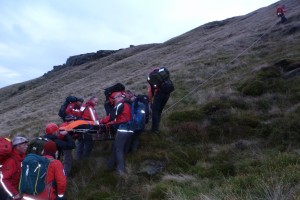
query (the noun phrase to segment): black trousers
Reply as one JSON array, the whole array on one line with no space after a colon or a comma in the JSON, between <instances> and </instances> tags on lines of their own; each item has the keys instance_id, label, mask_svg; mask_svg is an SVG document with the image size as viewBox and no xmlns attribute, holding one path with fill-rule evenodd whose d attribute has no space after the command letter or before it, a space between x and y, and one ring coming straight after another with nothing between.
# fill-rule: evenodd
<instances>
[{"instance_id":1,"label":"black trousers","mask_svg":"<svg viewBox=\"0 0 300 200\"><path fill-rule=\"evenodd\" d=\"M159 91L155 94L152 106L152 129L150 129L154 132L159 131L160 122L161 118L161 116L163 109L165 106L170 96L170 94L163 93Z\"/></svg>"}]
</instances>

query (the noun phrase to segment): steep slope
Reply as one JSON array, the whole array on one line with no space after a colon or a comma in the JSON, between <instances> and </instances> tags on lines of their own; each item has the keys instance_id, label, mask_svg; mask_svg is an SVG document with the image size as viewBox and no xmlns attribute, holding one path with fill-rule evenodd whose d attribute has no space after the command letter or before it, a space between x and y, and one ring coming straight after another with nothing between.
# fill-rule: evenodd
<instances>
[{"instance_id":1,"label":"steep slope","mask_svg":"<svg viewBox=\"0 0 300 200\"><path fill-rule=\"evenodd\" d=\"M46 122L52 121L59 122L57 114L59 106L67 95L73 94L86 99L94 95L101 97L97 108L102 117L104 113L102 107L103 97L103 88L117 82L123 82L127 88L140 93L144 93L146 86L146 76L150 69L159 65L163 65L169 68L175 81L177 89L169 102L170 106L196 87L197 91L196 95L187 96L191 101L179 103L177 107L184 107L190 102L201 104L210 97L224 95L232 93L231 84L246 77L254 71L262 67L271 65L281 60L291 58L295 60L300 57L299 26L300 16L297 7L299 3L295 0L285 0L285 5L290 8L287 15L289 22L285 24L278 24L279 20L274 13L277 3L257 10L244 16L235 17L221 21L209 23L160 44L139 45L121 50L109 56L77 66L72 66L53 71L37 79L6 87L0 90L0 99L1 113L0 117L1 135L21 133L26 134L40 134Z\"/></svg>"},{"instance_id":2,"label":"steep slope","mask_svg":"<svg viewBox=\"0 0 300 200\"><path fill-rule=\"evenodd\" d=\"M91 157L83 161L75 161L72 171L73 177L68 178L67 199L75 199L209 199L300 199L300 175L299 171L300 137L299 133L300 107L300 7L299 0L284 0L279 2L286 5L288 22L282 25L275 13L276 3L248 14L206 24L160 44L146 44L123 49L104 57L85 62L81 65L56 67L42 77L0 89L0 135L21 133L28 135L37 135L43 132L44 124L49 121L60 122L57 113L60 105L66 96L72 94L86 98L95 95L101 98L97 109L103 117L103 88L120 81L137 93L146 93L146 76L153 67L163 65L170 69L176 89L172 94L163 117L160 136L146 131L140 137L141 144L138 152L130 153L126 158L128 173L125 177L116 176L112 171L105 170L106 160L110 151L110 142L98 142Z\"/></svg>"}]
</instances>

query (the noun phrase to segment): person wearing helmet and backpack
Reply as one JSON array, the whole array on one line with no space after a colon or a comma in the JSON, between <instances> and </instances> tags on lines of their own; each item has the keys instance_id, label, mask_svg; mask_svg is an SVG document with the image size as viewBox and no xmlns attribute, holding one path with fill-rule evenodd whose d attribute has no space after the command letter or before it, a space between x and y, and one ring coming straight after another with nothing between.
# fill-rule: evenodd
<instances>
[{"instance_id":1,"label":"person wearing helmet and backpack","mask_svg":"<svg viewBox=\"0 0 300 200\"><path fill-rule=\"evenodd\" d=\"M20 136L15 136L12 140L13 149L10 157L5 160L2 166L2 171L0 175L1 195L1 200L15 199L22 199L22 197L18 190L20 175L21 177L21 162L23 161L28 144L28 140L24 137Z\"/></svg>"},{"instance_id":2,"label":"person wearing helmet and backpack","mask_svg":"<svg viewBox=\"0 0 300 200\"><path fill-rule=\"evenodd\" d=\"M44 146L43 149L43 157L49 160L49 163L47 169L45 177L44 175L45 188L40 193L36 193L35 187L37 187L37 185L31 183L35 181L30 182L30 181L22 183L22 180L27 180L28 177L21 180L20 189L22 192L22 186L24 185L23 189L24 195L24 199L49 200L62 200L66 199L64 195L66 190L67 184L66 175L65 177L64 169L63 165L60 160L55 159L55 154L57 150L55 142L51 141L47 141ZM30 193L26 193L27 189L29 191L34 191L34 194Z\"/></svg>"},{"instance_id":3,"label":"person wearing helmet and backpack","mask_svg":"<svg viewBox=\"0 0 300 200\"><path fill-rule=\"evenodd\" d=\"M76 146L75 142L72 137L67 131L63 131L59 130L59 127L54 123L51 123L47 124L45 129L46 135L43 137L55 142L56 144L57 149L59 153L59 157L57 158L60 158L60 154L65 151L71 150L76 148ZM66 153L68 154L64 154L64 165L65 169L68 169L66 175L69 176L70 170L71 170L73 157L71 153Z\"/></svg>"},{"instance_id":4,"label":"person wearing helmet and backpack","mask_svg":"<svg viewBox=\"0 0 300 200\"><path fill-rule=\"evenodd\" d=\"M51 184L49 200L61 200L65 199L64 194L66 190L67 182L65 174L63 165L60 160L55 159L55 154L57 147L56 143L52 141L48 141L44 146L44 151L43 156L49 159L53 159L54 158L50 163L48 169L47 174L45 178L46 182L49 186L49 184L54 182L57 184ZM46 191L43 193L49 195L49 191Z\"/></svg>"},{"instance_id":5,"label":"person wearing helmet and backpack","mask_svg":"<svg viewBox=\"0 0 300 200\"><path fill-rule=\"evenodd\" d=\"M133 133L128 123L131 119L131 105L125 102L124 96L122 92L115 92L111 95L114 100L114 107L110 114L101 120L100 123L112 126L117 130L113 147L112 152L109 158L107 165L109 169L114 169L116 165L117 173L122 174L126 173L125 162L125 153L127 152L127 148L131 140Z\"/></svg>"},{"instance_id":6,"label":"person wearing helmet and backpack","mask_svg":"<svg viewBox=\"0 0 300 200\"><path fill-rule=\"evenodd\" d=\"M147 80L149 84L148 83L147 93L152 114L152 124L151 131L158 134L159 133L159 129L161 117L162 112L170 96L171 92L173 92L175 88L170 78L170 74L167 68L163 67L159 67L150 72L150 73Z\"/></svg>"}]
</instances>

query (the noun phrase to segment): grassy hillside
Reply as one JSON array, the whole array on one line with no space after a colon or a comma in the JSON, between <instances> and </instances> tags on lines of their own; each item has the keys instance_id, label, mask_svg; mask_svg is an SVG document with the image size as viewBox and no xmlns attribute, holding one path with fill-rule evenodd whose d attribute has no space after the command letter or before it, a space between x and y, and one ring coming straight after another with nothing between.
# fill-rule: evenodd
<instances>
[{"instance_id":1,"label":"grassy hillside","mask_svg":"<svg viewBox=\"0 0 300 200\"><path fill-rule=\"evenodd\" d=\"M73 173L74 177L68 180L68 199L228 199L300 199L300 137L299 133L300 123L300 5L298 0L284 0L279 2L286 5L288 22L281 25L275 13L277 3L260 9L246 15L209 23L194 29L160 44L146 44L123 49L109 56L77 66L72 66L50 71L40 78L0 89L0 135L19 134L34 136L42 134L46 123L51 121L60 123L57 112L65 97L72 94L86 99L96 94L100 100L97 110L100 116L104 116L103 101L103 88L120 81L129 89L139 93L146 93L146 78L149 71L156 66L165 66L170 70L176 89L172 94L164 112L162 122L162 133L156 136L147 131L141 135L141 147L138 152L131 153L127 157L128 176L120 177L105 169L105 162L110 152L110 142L98 142L90 159L83 162L75 161Z\"/></svg>"}]
</instances>

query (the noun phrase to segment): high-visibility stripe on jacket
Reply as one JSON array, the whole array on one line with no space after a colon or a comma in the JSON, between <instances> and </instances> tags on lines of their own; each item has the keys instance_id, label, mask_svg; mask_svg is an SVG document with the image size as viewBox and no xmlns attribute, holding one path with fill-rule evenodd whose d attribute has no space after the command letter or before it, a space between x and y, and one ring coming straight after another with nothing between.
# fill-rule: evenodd
<instances>
[{"instance_id":1,"label":"high-visibility stripe on jacket","mask_svg":"<svg viewBox=\"0 0 300 200\"><path fill-rule=\"evenodd\" d=\"M19 181L21 174L21 163L23 160L25 156L25 154L20 155L17 151L13 149L11 156L4 161L0 175L0 182L1 186L7 193L10 197L17 195L19 193L18 191Z\"/></svg>"},{"instance_id":2,"label":"high-visibility stripe on jacket","mask_svg":"<svg viewBox=\"0 0 300 200\"><path fill-rule=\"evenodd\" d=\"M124 102L120 102L114 107L110 114L101 120L101 123L107 124L105 123L119 124L129 122L127 121L131 120L131 107L128 103Z\"/></svg>"}]
</instances>

